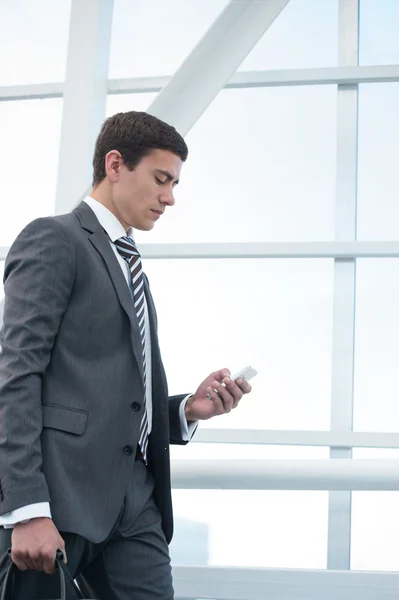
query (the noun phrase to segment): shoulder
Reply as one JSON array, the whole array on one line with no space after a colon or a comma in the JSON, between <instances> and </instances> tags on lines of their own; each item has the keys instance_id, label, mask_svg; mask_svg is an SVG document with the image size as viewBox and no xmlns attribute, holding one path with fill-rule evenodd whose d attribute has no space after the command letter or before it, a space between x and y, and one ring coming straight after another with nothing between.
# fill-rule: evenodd
<instances>
[{"instance_id":1,"label":"shoulder","mask_svg":"<svg viewBox=\"0 0 399 600\"><path fill-rule=\"evenodd\" d=\"M30 241L37 244L44 243L54 243L58 245L65 245L73 247L80 227L78 220L74 214L70 213L65 215L41 217L34 220L27 224L17 237L14 243Z\"/></svg>"},{"instance_id":2,"label":"shoulder","mask_svg":"<svg viewBox=\"0 0 399 600\"><path fill-rule=\"evenodd\" d=\"M27 224L15 239L11 246L6 259L6 270L10 263L29 260L31 263L34 259L40 261L43 265L53 261L62 259L65 263L72 263L75 259L75 244L73 243L72 228L69 215L58 217L41 217L34 220Z\"/></svg>"}]
</instances>

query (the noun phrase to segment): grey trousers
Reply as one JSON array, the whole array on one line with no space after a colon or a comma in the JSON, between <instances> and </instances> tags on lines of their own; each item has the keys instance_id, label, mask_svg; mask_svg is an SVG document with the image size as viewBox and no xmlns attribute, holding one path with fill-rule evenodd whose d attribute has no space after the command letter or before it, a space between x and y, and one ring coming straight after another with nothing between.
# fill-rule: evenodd
<instances>
[{"instance_id":1,"label":"grey trousers","mask_svg":"<svg viewBox=\"0 0 399 600\"><path fill-rule=\"evenodd\" d=\"M107 540L99 544L95 544L75 534L59 532L65 541L68 562L67 566L72 576L76 578L85 598L95 598L99 600L173 600L174 596L168 547L162 530L160 514L153 500L154 481L144 464L135 460L132 479L125 501L114 527ZM14 600L43 600L59 598L58 574L50 575L35 571L16 572L16 592ZM7 548L11 546L11 530L0 529L0 582L2 581L9 563L4 554Z\"/></svg>"}]
</instances>

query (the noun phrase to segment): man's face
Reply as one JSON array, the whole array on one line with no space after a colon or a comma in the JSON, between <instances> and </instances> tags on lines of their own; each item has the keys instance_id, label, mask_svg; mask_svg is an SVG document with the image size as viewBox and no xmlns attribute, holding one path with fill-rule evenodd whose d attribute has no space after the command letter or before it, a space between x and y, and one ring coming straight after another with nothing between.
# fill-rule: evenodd
<instances>
[{"instance_id":1,"label":"man's face","mask_svg":"<svg viewBox=\"0 0 399 600\"><path fill-rule=\"evenodd\" d=\"M147 231L152 229L167 207L174 205L174 188L178 183L183 162L180 157L169 151L154 149L149 155L143 158L133 171L129 171L122 161L118 169L118 177L114 187L113 201L118 217L125 226L130 226L136 229Z\"/></svg>"}]
</instances>

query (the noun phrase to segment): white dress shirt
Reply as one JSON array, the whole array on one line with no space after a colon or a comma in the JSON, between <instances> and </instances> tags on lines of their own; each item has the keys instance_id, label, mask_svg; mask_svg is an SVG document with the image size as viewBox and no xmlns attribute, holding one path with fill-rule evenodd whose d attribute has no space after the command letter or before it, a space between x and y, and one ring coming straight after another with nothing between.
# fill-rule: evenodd
<instances>
[{"instance_id":1,"label":"white dress shirt","mask_svg":"<svg viewBox=\"0 0 399 600\"><path fill-rule=\"evenodd\" d=\"M118 252L114 243L119 238L127 235L133 239L133 230L131 227L127 233L122 225L112 212L97 201L90 197L86 197L84 200L93 211L101 225L109 235L110 239L110 244L120 265L126 280L127 285L130 287L131 276L127 263ZM39 517L46 517L51 518L50 504L46 502L42 502L25 506L0 516L0 526L7 528L12 528L14 524L34 518ZM146 404L148 419L148 429L150 434L152 427L152 384L151 343L150 326L147 303L145 298L145 343L146 365ZM188 399L191 395L187 395L182 401L179 409L182 439L186 441L190 440L197 426L197 422L188 424L185 415L185 406Z\"/></svg>"}]
</instances>

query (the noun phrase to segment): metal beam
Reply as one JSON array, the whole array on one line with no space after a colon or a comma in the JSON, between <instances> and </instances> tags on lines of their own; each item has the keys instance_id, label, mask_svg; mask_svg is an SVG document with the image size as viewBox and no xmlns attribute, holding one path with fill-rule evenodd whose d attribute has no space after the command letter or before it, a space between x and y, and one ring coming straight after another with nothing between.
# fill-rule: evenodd
<instances>
[{"instance_id":1,"label":"metal beam","mask_svg":"<svg viewBox=\"0 0 399 600\"><path fill-rule=\"evenodd\" d=\"M113 11L113 0L72 0L66 78L64 89L64 99L55 210L56 214L67 212L75 205L91 178L91 162L95 140L106 113L106 103L110 46Z\"/></svg>"},{"instance_id":2,"label":"metal beam","mask_svg":"<svg viewBox=\"0 0 399 600\"><path fill-rule=\"evenodd\" d=\"M302 446L340 448L384 448L388 449L399 448L399 433L361 432L337 431L312 431L245 429L229 429L199 428L191 443L207 443L267 445Z\"/></svg>"},{"instance_id":3,"label":"metal beam","mask_svg":"<svg viewBox=\"0 0 399 600\"><path fill-rule=\"evenodd\" d=\"M144 258L149 259L179 259L246 258L250 259L257 258L268 258L273 259L280 258L315 259L338 258L342 260L356 258L399 258L399 242L358 241L346 242L335 241L337 242L292 242L238 243L199 243L193 244L189 243L175 244L141 244L140 249ZM0 260L4 260L8 252L9 247L0 247Z\"/></svg>"},{"instance_id":4,"label":"metal beam","mask_svg":"<svg viewBox=\"0 0 399 600\"><path fill-rule=\"evenodd\" d=\"M162 90L149 108L149 112L175 126L182 135L186 135L208 106L226 84L241 63L288 3L289 0L246 0L232 0L226 7L169 82Z\"/></svg>"},{"instance_id":5,"label":"metal beam","mask_svg":"<svg viewBox=\"0 0 399 600\"><path fill-rule=\"evenodd\" d=\"M309 85L342 85L364 83L399 82L399 66L393 65L391 66L371 66L339 67L284 70L254 71L242 71L234 73L224 87L225 89L248 88L304 86ZM168 84L171 78L170 76L156 77L123 79L109 80L108 94L158 92Z\"/></svg>"},{"instance_id":6,"label":"metal beam","mask_svg":"<svg viewBox=\"0 0 399 600\"><path fill-rule=\"evenodd\" d=\"M338 258L343 260L355 258L368 258L372 257L385 258L395 258L399 256L399 242L363 242L358 241L346 242L338 241L334 242L317 242L247 243L165 244L141 244L140 249L144 258L164 259L225 258Z\"/></svg>"},{"instance_id":7,"label":"metal beam","mask_svg":"<svg viewBox=\"0 0 399 600\"><path fill-rule=\"evenodd\" d=\"M14 101L38 99L44 99L59 98L63 96L64 92L64 83L58 82L52 83L38 84L5 86L0 87L0 101Z\"/></svg>"},{"instance_id":8,"label":"metal beam","mask_svg":"<svg viewBox=\"0 0 399 600\"><path fill-rule=\"evenodd\" d=\"M299 569L275 569L204 566L187 567L173 566L173 577L176 600L198 598L211 598L215 600L263 600L267 599L292 600L397 600L399 593L399 574L395 573L315 570Z\"/></svg>"},{"instance_id":9,"label":"metal beam","mask_svg":"<svg viewBox=\"0 0 399 600\"><path fill-rule=\"evenodd\" d=\"M261 87L296 86L309 85L331 85L335 84L342 85L361 83L370 83L395 82L399 81L399 65L393 65L391 66L369 67L370 66L340 67L286 70L264 71L238 72L233 76L225 87L230 88Z\"/></svg>"},{"instance_id":10,"label":"metal beam","mask_svg":"<svg viewBox=\"0 0 399 600\"><path fill-rule=\"evenodd\" d=\"M399 66L395 65L374 66L335 67L300 69L291 70L241 71L234 73L223 87L226 89L289 86L324 85L339 85L363 83L386 83L399 81ZM9 86L0 86L0 101L6 101L36 99L59 98L64 94L64 82L54 82L52 83ZM130 94L137 93L158 92L170 82L173 76L155 76L108 80L108 94Z\"/></svg>"},{"instance_id":11,"label":"metal beam","mask_svg":"<svg viewBox=\"0 0 399 600\"><path fill-rule=\"evenodd\" d=\"M220 460L204 459L184 460L174 459L172 463L172 488L177 489L282 490L316 490L399 491L399 459L296 459L292 460L278 459L229 459Z\"/></svg>"},{"instance_id":12,"label":"metal beam","mask_svg":"<svg viewBox=\"0 0 399 600\"><path fill-rule=\"evenodd\" d=\"M356 265L355 258L347 259L336 258L334 268L334 299L331 409L331 431L336 432L350 432L353 428L353 391L354 365ZM339 85L338 89L336 199L335 224L335 237L338 242L354 241L356 237L357 211L358 100L358 85ZM351 492L332 491L329 496L328 569L350 569L351 519ZM358 62L359 30L359 0L340 0L339 9L339 62L341 66L356 66ZM352 459L352 448L332 448L330 454L333 459Z\"/></svg>"}]
</instances>

